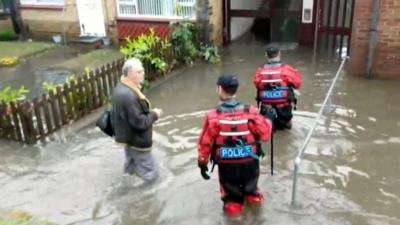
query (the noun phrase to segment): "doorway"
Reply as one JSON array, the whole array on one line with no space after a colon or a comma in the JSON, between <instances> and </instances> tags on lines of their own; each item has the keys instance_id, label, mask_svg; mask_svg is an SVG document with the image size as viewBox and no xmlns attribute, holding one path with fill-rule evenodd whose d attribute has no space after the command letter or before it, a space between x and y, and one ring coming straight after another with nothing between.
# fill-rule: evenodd
<instances>
[{"instance_id":1,"label":"doorway","mask_svg":"<svg viewBox=\"0 0 400 225\"><path fill-rule=\"evenodd\" d=\"M224 45L229 44L232 40L231 28L232 24L232 18L253 18L254 20L250 30L259 38L267 42L297 42L301 24L301 1L297 0L278 0L280 1L263 0L257 9L247 9L245 5L241 8L232 8L232 2L240 2L240 0L224 0L223 3L224 16L223 20L224 36ZM241 0L243 4L248 1Z\"/></svg>"},{"instance_id":2,"label":"doorway","mask_svg":"<svg viewBox=\"0 0 400 225\"><path fill-rule=\"evenodd\" d=\"M101 37L106 37L105 27L105 23L104 21L102 0L78 0L77 3L77 7L79 19L80 27L80 36Z\"/></svg>"}]
</instances>

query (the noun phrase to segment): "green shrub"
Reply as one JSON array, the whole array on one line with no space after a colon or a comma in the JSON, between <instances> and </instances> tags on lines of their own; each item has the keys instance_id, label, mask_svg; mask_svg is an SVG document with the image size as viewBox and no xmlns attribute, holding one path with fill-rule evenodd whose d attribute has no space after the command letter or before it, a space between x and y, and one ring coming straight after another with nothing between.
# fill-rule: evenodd
<instances>
[{"instance_id":1,"label":"green shrub","mask_svg":"<svg viewBox=\"0 0 400 225\"><path fill-rule=\"evenodd\" d=\"M219 53L218 48L213 46L202 46L202 55L204 60L210 63L215 64L219 63L221 61L221 57Z\"/></svg>"},{"instance_id":2,"label":"green shrub","mask_svg":"<svg viewBox=\"0 0 400 225\"><path fill-rule=\"evenodd\" d=\"M125 45L121 46L120 51L123 55L129 58L135 57L141 61L145 67L153 71L159 72L163 74L167 71L168 65L165 60L165 54L167 50L172 46L167 40L164 40L159 37L155 35L154 29L150 29L148 34L142 34L132 41L129 37L125 39L126 41Z\"/></svg>"},{"instance_id":3,"label":"green shrub","mask_svg":"<svg viewBox=\"0 0 400 225\"><path fill-rule=\"evenodd\" d=\"M178 53L178 59L182 62L186 64L191 64L198 59L202 59L210 63L216 64L220 62L221 58L217 48L213 46L207 46L202 43L199 38L200 36L201 27L197 24L190 22L173 22L174 30L171 37L171 42Z\"/></svg>"},{"instance_id":4,"label":"green shrub","mask_svg":"<svg viewBox=\"0 0 400 225\"><path fill-rule=\"evenodd\" d=\"M6 30L8 31L4 31L0 32L0 41L11 41L16 39L16 37L13 31L11 30Z\"/></svg>"},{"instance_id":5,"label":"green shrub","mask_svg":"<svg viewBox=\"0 0 400 225\"><path fill-rule=\"evenodd\" d=\"M142 85L141 91L145 91L149 89L150 87L150 81L149 83L148 79L145 79Z\"/></svg>"},{"instance_id":6,"label":"green shrub","mask_svg":"<svg viewBox=\"0 0 400 225\"><path fill-rule=\"evenodd\" d=\"M198 37L199 37L200 27L194 23L188 22L175 22L171 24L174 26L174 30L171 36L171 42L175 50L178 54L178 60L186 64L190 64L197 60L201 56L200 48L201 44Z\"/></svg>"},{"instance_id":7,"label":"green shrub","mask_svg":"<svg viewBox=\"0 0 400 225\"><path fill-rule=\"evenodd\" d=\"M18 89L12 89L10 88L12 87L8 86L0 92L0 102L10 103L12 102L16 102L19 100L24 99L26 98L26 94L30 91L23 86L22 86Z\"/></svg>"},{"instance_id":8,"label":"green shrub","mask_svg":"<svg viewBox=\"0 0 400 225\"><path fill-rule=\"evenodd\" d=\"M58 85L51 83L44 82L42 85L43 90L44 90L48 93L53 92L51 93L56 93Z\"/></svg>"}]
</instances>

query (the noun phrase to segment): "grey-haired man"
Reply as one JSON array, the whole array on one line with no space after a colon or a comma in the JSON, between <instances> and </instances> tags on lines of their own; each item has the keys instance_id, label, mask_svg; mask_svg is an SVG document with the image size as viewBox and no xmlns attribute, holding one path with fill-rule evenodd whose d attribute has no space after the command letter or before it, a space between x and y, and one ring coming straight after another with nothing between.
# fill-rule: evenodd
<instances>
[{"instance_id":1,"label":"grey-haired man","mask_svg":"<svg viewBox=\"0 0 400 225\"><path fill-rule=\"evenodd\" d=\"M125 156L124 173L131 175L135 173L146 182L149 183L157 179L158 175L158 167L151 153L152 147L152 128L154 123L161 115L163 111L156 108L152 109L149 101L141 91L142 85L144 80L145 72L142 63L137 58L133 58L127 60L123 66L122 71L123 74L120 81L114 90L112 97L112 119L114 127L115 137L116 142L125 144Z\"/></svg>"}]
</instances>

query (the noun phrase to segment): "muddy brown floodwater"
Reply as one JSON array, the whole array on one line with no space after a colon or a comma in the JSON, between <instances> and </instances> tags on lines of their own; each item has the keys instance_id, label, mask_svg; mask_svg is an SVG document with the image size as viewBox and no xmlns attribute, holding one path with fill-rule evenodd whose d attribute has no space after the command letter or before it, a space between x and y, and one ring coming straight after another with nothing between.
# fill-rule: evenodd
<instances>
[{"instance_id":1,"label":"muddy brown floodwater","mask_svg":"<svg viewBox=\"0 0 400 225\"><path fill-rule=\"evenodd\" d=\"M240 81L239 98L246 102L254 103L253 73L256 67L264 63L263 44L247 38L232 44L223 50L223 63L216 65L201 64L184 70L179 74L152 88L147 95L151 100L153 105L164 109L165 116L158 121L155 127L154 144L154 153L160 165L161 177L153 186L143 186L139 178L122 176L123 150L91 124L65 137L44 145L24 147L14 143L2 142L0 149L0 207L21 209L61 224L99 224L144 225L159 224L166 225L189 224L302 224L307 225L350 224L365 225L400 224L400 178L399 174L400 156L400 107L398 103L400 82L371 80L343 74L336 87L331 112L323 118L305 153L300 169L298 189L299 208L290 207L293 164L297 152L313 122L332 79L339 65L339 61L322 56L313 63L310 49L293 48L289 45L282 44L284 61L294 66L303 76L303 85L292 129L275 134L275 176L269 176L269 159L261 162L262 170L259 182L267 200L261 208L247 208L242 217L234 220L226 219L222 212L222 204L219 198L217 173L211 174L211 180L206 181L201 178L197 164L196 143L205 113L218 102L215 90L215 82L220 73L238 74Z\"/></svg>"}]
</instances>

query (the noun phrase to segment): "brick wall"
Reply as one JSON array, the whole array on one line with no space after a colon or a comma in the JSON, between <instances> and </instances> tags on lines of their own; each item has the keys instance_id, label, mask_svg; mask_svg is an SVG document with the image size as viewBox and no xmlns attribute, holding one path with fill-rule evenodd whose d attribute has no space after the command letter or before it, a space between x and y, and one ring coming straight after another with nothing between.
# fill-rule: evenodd
<instances>
[{"instance_id":1,"label":"brick wall","mask_svg":"<svg viewBox=\"0 0 400 225\"><path fill-rule=\"evenodd\" d=\"M378 36L375 54L373 64L373 75L378 77L387 78L396 78L400 79L400 0L381 0L381 8L378 26ZM364 75L366 74L367 57L372 13L372 6L373 0L363 0L359 1L355 0L355 10L353 23L350 60L348 66L348 70L351 74Z\"/></svg>"}]
</instances>

